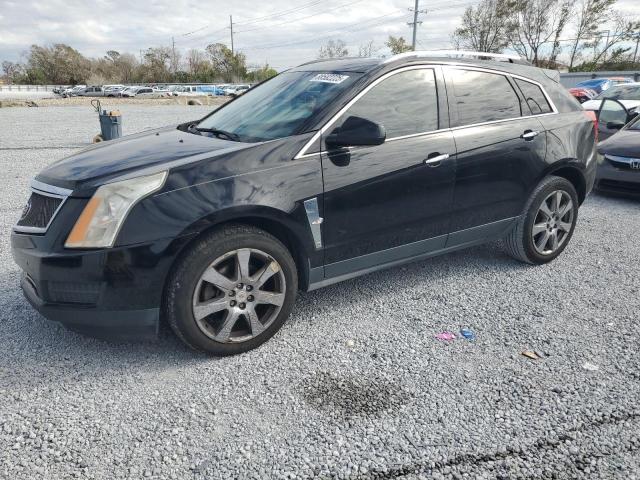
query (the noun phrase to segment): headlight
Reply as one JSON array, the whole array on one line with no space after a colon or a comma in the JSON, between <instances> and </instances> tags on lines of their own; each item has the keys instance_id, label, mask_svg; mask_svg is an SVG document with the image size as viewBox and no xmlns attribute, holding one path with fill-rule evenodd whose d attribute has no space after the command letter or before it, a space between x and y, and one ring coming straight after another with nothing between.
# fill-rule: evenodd
<instances>
[{"instance_id":1,"label":"headlight","mask_svg":"<svg viewBox=\"0 0 640 480\"><path fill-rule=\"evenodd\" d=\"M113 246L118 232L131 208L144 197L160 189L164 183L168 172L164 171L153 175L140 177L104 185L99 187L85 207L70 233L65 243L66 248L85 248L108 247Z\"/></svg>"}]
</instances>

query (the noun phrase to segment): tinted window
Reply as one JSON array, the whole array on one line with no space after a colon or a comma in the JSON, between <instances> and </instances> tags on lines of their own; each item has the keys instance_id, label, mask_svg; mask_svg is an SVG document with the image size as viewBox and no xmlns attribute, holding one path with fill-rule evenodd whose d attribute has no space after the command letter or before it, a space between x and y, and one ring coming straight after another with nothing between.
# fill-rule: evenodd
<instances>
[{"instance_id":1,"label":"tinted window","mask_svg":"<svg viewBox=\"0 0 640 480\"><path fill-rule=\"evenodd\" d=\"M540 87L532 83L519 79L515 79L516 84L519 86L528 105L531 111L534 115L553 112Z\"/></svg>"},{"instance_id":2,"label":"tinted window","mask_svg":"<svg viewBox=\"0 0 640 480\"><path fill-rule=\"evenodd\" d=\"M433 69L416 69L395 74L382 81L371 89L353 105L343 117L356 116L376 122L384 126L387 133L387 139L401 136L438 130L438 113L436 83Z\"/></svg>"},{"instance_id":3,"label":"tinted window","mask_svg":"<svg viewBox=\"0 0 640 480\"><path fill-rule=\"evenodd\" d=\"M450 77L453 84L452 94L454 106L457 112L459 125L466 125L519 117L521 113L520 100L507 79L504 75L467 70L452 69Z\"/></svg>"}]
</instances>

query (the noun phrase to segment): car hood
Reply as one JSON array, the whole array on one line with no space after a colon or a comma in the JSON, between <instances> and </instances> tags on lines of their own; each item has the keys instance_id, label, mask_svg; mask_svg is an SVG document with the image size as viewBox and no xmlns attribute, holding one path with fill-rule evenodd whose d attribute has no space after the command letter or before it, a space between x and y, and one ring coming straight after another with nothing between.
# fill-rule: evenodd
<instances>
[{"instance_id":1,"label":"car hood","mask_svg":"<svg viewBox=\"0 0 640 480\"><path fill-rule=\"evenodd\" d=\"M72 190L94 188L102 183L106 183L140 170L150 173L192 160L196 161L224 153L250 147L252 144L235 142L183 132L175 127L167 127L97 144L52 164L37 175L36 180L51 185Z\"/></svg>"},{"instance_id":2,"label":"car hood","mask_svg":"<svg viewBox=\"0 0 640 480\"><path fill-rule=\"evenodd\" d=\"M585 110L591 110L595 111L599 110L602 100L603 99L597 99L593 100L590 100L583 103L582 105ZM619 100L621 104L625 105L625 108L629 109L640 106L640 100Z\"/></svg>"},{"instance_id":3,"label":"car hood","mask_svg":"<svg viewBox=\"0 0 640 480\"><path fill-rule=\"evenodd\" d=\"M614 155L637 158L640 158L640 131L636 130L622 130L605 140L599 143L598 147L598 151L603 154L607 154Z\"/></svg>"}]
</instances>

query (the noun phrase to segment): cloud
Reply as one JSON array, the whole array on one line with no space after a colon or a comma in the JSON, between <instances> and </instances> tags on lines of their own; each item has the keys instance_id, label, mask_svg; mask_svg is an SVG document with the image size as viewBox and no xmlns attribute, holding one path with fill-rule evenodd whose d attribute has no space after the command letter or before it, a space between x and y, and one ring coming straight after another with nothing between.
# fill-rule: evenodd
<instances>
[{"instance_id":1,"label":"cloud","mask_svg":"<svg viewBox=\"0 0 640 480\"><path fill-rule=\"evenodd\" d=\"M281 70L314 58L320 46L330 39L343 39L352 53L357 54L359 46L372 41L381 54L387 52L384 42L390 34L411 39L411 30L407 23L412 20L412 0L305 0L296 2L277 0L266 2L243 0L208 2L189 0L150 0L138 2L120 0L84 2L76 0L2 0L0 15L0 59L18 60L31 44L67 43L88 56L102 56L108 49L139 54L140 50L154 46L170 46L174 40L177 49L184 52L191 48L204 48L208 43L219 42L230 44L229 15L233 15L235 48L244 52L251 64L269 64ZM418 28L418 47L424 49L450 48L450 37L465 7L478 2L471 0L422 0L429 13L421 15L422 24ZM635 0L619 0L618 8L632 15L640 15L640 4Z\"/></svg>"}]
</instances>

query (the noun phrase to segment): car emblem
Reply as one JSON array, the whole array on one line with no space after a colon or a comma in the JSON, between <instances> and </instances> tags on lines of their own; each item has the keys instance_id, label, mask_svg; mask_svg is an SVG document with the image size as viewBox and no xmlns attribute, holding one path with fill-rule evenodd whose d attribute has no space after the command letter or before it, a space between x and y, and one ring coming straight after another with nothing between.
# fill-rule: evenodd
<instances>
[{"instance_id":1,"label":"car emblem","mask_svg":"<svg viewBox=\"0 0 640 480\"><path fill-rule=\"evenodd\" d=\"M22 214L20 220L24 219L30 212L32 207L31 198L30 198L27 203L23 209Z\"/></svg>"},{"instance_id":2,"label":"car emblem","mask_svg":"<svg viewBox=\"0 0 640 480\"><path fill-rule=\"evenodd\" d=\"M631 169L633 169L640 170L640 159L636 159L638 160L631 160L630 165Z\"/></svg>"}]
</instances>

